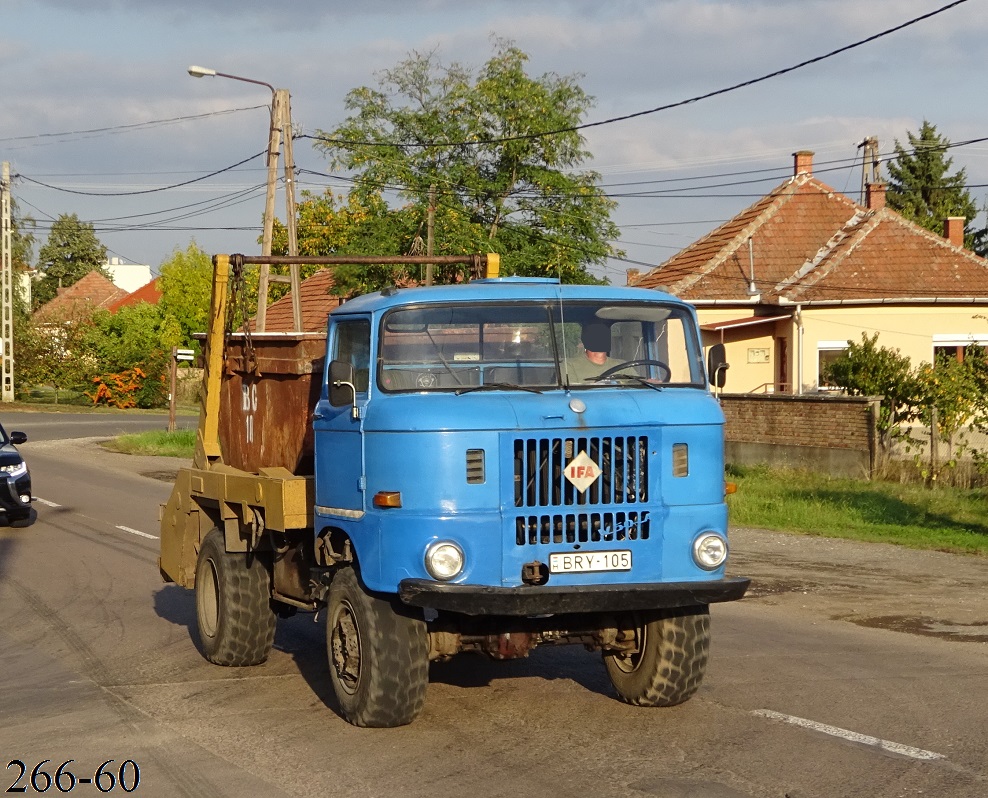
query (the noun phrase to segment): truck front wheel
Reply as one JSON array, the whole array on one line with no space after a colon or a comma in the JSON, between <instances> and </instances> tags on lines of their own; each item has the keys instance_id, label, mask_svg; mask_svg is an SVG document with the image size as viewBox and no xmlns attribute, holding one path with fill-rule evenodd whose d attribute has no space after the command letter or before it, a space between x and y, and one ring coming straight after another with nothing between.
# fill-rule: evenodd
<instances>
[{"instance_id":1,"label":"truck front wheel","mask_svg":"<svg viewBox=\"0 0 988 798\"><path fill-rule=\"evenodd\" d=\"M404 608L393 601L365 591L353 567L346 567L335 573L329 589L327 624L327 644L331 681L343 715L353 725L365 727L394 727L408 724L418 715L424 703L428 682L428 648L425 622L405 614Z\"/></svg>"},{"instance_id":2,"label":"truck front wheel","mask_svg":"<svg viewBox=\"0 0 988 798\"><path fill-rule=\"evenodd\" d=\"M243 553L226 553L223 531L214 528L204 538L198 555L195 582L197 624L201 646L206 659L216 664L227 666L249 666L264 663L273 645L276 620L270 599L270 579L266 568L256 557Z\"/></svg>"},{"instance_id":3,"label":"truck front wheel","mask_svg":"<svg viewBox=\"0 0 988 798\"><path fill-rule=\"evenodd\" d=\"M677 705L691 698L702 683L708 659L710 635L708 606L668 611L639 623L635 630L637 643L636 650L628 653L604 652L605 667L612 683L623 701L637 706L664 707Z\"/></svg>"}]
</instances>

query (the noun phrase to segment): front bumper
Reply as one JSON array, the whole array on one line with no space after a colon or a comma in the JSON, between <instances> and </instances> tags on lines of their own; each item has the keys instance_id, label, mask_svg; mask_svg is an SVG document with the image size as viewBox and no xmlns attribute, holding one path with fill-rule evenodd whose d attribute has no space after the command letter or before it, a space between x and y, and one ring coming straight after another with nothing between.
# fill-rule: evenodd
<instances>
[{"instance_id":1,"label":"front bumper","mask_svg":"<svg viewBox=\"0 0 988 798\"><path fill-rule=\"evenodd\" d=\"M425 579L404 579L399 584L399 596L403 602L410 605L471 615L500 615L519 616L677 608L737 600L742 598L750 583L750 579L741 577L726 577L716 581L577 586L525 586L509 588L441 583Z\"/></svg>"},{"instance_id":2,"label":"front bumper","mask_svg":"<svg viewBox=\"0 0 988 798\"><path fill-rule=\"evenodd\" d=\"M31 482L30 473L15 477L0 478L0 510L4 510L10 517L24 517L30 512L31 502ZM28 501L24 502L19 498L23 495L28 496Z\"/></svg>"}]
</instances>

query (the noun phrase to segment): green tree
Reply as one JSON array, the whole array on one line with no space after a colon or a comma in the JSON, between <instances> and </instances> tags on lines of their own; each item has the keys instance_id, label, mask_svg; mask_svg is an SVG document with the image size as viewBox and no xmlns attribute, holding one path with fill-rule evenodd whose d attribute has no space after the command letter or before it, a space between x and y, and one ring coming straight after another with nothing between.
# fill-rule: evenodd
<instances>
[{"instance_id":1,"label":"green tree","mask_svg":"<svg viewBox=\"0 0 988 798\"><path fill-rule=\"evenodd\" d=\"M80 221L76 214L62 214L53 224L46 242L39 251L38 267L42 275L33 287L33 304L36 308L54 298L60 288L69 287L91 271L98 271L109 279L110 275L105 267L107 249L97 238L92 224Z\"/></svg>"},{"instance_id":2,"label":"green tree","mask_svg":"<svg viewBox=\"0 0 988 798\"><path fill-rule=\"evenodd\" d=\"M949 454L946 460L930 456L915 458L929 486L936 485L945 468L953 468L968 446L966 428L978 419L981 400L978 387L982 377L979 373L983 359L973 354L972 350L979 347L967 347L971 355L959 361L955 356L940 355L933 364L922 362L914 373L918 390L918 419L928 429L933 429L935 440L946 444Z\"/></svg>"},{"instance_id":3,"label":"green tree","mask_svg":"<svg viewBox=\"0 0 988 798\"><path fill-rule=\"evenodd\" d=\"M898 351L878 346L878 332L870 337L864 332L859 343L848 341L848 348L826 368L825 379L847 391L849 395L872 396L882 396L877 427L884 456L888 455L894 442L908 435L902 426L916 419L919 393L919 386L912 373L909 358Z\"/></svg>"},{"instance_id":4,"label":"green tree","mask_svg":"<svg viewBox=\"0 0 988 798\"><path fill-rule=\"evenodd\" d=\"M167 398L167 377L170 366L171 349L182 341L182 329L177 320L165 313L159 305L141 303L136 305L126 306L113 313L103 310L94 313L78 348L84 359L94 364L94 376L104 377L139 368L145 376L141 381L141 386L134 397L138 407L153 407L163 405Z\"/></svg>"},{"instance_id":5,"label":"green tree","mask_svg":"<svg viewBox=\"0 0 988 798\"><path fill-rule=\"evenodd\" d=\"M895 140L895 159L888 163L889 183L886 196L888 205L907 219L939 235L944 235L944 219L952 216L965 218L965 246L982 255L988 251L988 230L974 228L974 220L978 214L978 208L966 187L966 173L964 169L951 173L953 161L946 154L951 141L938 133L934 124L924 120L918 134L908 133L908 148Z\"/></svg>"},{"instance_id":6,"label":"green tree","mask_svg":"<svg viewBox=\"0 0 988 798\"><path fill-rule=\"evenodd\" d=\"M174 343L185 347L197 347L192 334L206 332L207 328L212 288L212 259L192 241L184 251L176 248L169 259L162 262L159 269L160 276L159 283L162 295L159 305L163 317L170 317L177 323L180 330L180 340Z\"/></svg>"},{"instance_id":7,"label":"green tree","mask_svg":"<svg viewBox=\"0 0 988 798\"><path fill-rule=\"evenodd\" d=\"M493 251L502 254L504 272L532 276L559 276L567 282L597 282L587 268L619 253L607 243L619 234L609 215L615 204L600 190L598 173L581 169L590 156L577 129L592 101L573 78L549 73L533 79L524 70L529 57L509 42L495 39L493 56L475 73L461 64L441 65L434 53L413 55L380 76L378 88L360 87L348 93L346 104L352 115L316 143L328 156L334 168L357 173L353 193L364 208L377 208L385 192L395 189L406 205L370 215L348 241L331 250L338 253L405 254L423 248L431 188L435 187L435 253L439 255ZM359 270L337 269L337 291L351 293ZM455 275L437 270L436 281L453 280ZM403 274L384 269L391 283Z\"/></svg>"},{"instance_id":8,"label":"green tree","mask_svg":"<svg viewBox=\"0 0 988 798\"><path fill-rule=\"evenodd\" d=\"M99 371L99 365L85 349L92 322L87 311L76 306L67 310L60 316L46 318L43 322L32 316L14 328L15 368L15 385L21 390L28 390L37 386L49 386L54 389L57 404L60 391L67 389L84 390L92 376Z\"/></svg>"}]
</instances>

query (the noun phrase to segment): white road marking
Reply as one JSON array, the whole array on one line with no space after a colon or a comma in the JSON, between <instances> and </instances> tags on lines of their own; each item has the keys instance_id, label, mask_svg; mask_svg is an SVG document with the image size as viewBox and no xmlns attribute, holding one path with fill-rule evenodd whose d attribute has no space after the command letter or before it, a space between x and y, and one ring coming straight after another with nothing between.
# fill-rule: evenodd
<instances>
[{"instance_id":1,"label":"white road marking","mask_svg":"<svg viewBox=\"0 0 988 798\"><path fill-rule=\"evenodd\" d=\"M61 505L39 497L35 496L34 501L49 507L55 508L59 508Z\"/></svg>"},{"instance_id":2,"label":"white road marking","mask_svg":"<svg viewBox=\"0 0 988 798\"><path fill-rule=\"evenodd\" d=\"M946 759L945 755L897 743L867 735L801 718L763 709L755 710L752 714L780 721L851 741L878 748L887 751L920 760L937 760Z\"/></svg>"},{"instance_id":3,"label":"white road marking","mask_svg":"<svg viewBox=\"0 0 988 798\"><path fill-rule=\"evenodd\" d=\"M116 528L122 531L139 536L146 538L155 540L159 539L158 536L152 535L129 527L120 525L116 525Z\"/></svg>"}]
</instances>

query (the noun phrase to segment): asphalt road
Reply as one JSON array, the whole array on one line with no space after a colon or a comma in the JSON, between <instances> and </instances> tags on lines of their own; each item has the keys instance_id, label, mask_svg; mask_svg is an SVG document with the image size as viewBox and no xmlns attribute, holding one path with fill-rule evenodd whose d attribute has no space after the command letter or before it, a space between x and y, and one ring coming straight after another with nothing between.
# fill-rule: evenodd
<instances>
[{"instance_id":1,"label":"asphalt road","mask_svg":"<svg viewBox=\"0 0 988 798\"><path fill-rule=\"evenodd\" d=\"M115 760L106 770L132 784L135 764L140 770L139 796L431 796L451 792L482 796L655 796L662 798L893 796L933 795L963 798L988 795L988 711L982 698L988 689L988 560L746 530L733 531L734 571L755 577L751 598L713 608L713 650L705 684L688 704L668 710L635 709L616 701L598 656L574 647L536 650L528 660L501 663L467 655L433 667L426 709L414 725L389 731L352 728L336 714L326 673L324 616L300 615L280 623L270 661L252 669L224 669L206 663L195 648L193 594L161 582L156 568L158 507L171 490L165 478L181 461L110 454L96 448L102 422L94 421L73 441L50 439L23 413L2 416L6 428L27 430L31 441L20 448L31 465L38 498L38 523L27 529L0 528L0 766L0 791L30 784L30 772L44 759L50 776L69 758L74 776L92 778L103 761ZM96 785L77 783L71 792L96 795Z\"/></svg>"},{"instance_id":2,"label":"asphalt road","mask_svg":"<svg viewBox=\"0 0 988 798\"><path fill-rule=\"evenodd\" d=\"M124 434L167 429L168 415L149 413L95 413L32 411L0 411L0 422L8 432L15 430L24 431L31 442L82 438L96 436L106 438ZM194 427L197 423L197 417L179 415L175 421L180 429Z\"/></svg>"}]
</instances>

